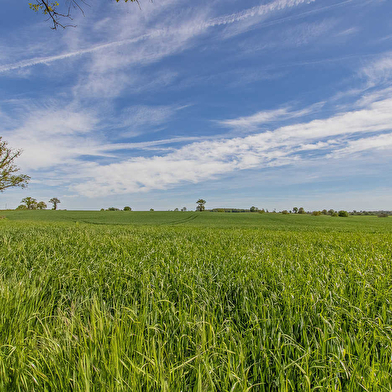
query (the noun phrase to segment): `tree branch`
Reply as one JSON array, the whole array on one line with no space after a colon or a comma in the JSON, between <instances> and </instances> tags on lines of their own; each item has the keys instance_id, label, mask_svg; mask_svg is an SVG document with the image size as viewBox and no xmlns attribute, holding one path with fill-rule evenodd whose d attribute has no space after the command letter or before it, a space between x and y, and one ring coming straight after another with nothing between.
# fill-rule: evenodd
<instances>
[{"instance_id":1,"label":"tree branch","mask_svg":"<svg viewBox=\"0 0 392 392\"><path fill-rule=\"evenodd\" d=\"M84 16L85 14L80 2L89 7L89 4L84 0L67 0L68 4L68 8L67 13L63 13L56 10L60 5L57 1L51 3L50 0L35 0L35 4L29 3L31 10L32 8L35 12L42 11L43 14L49 16L47 20L51 20L53 24L52 29L55 30L59 27L65 28L68 27L76 27L75 25L63 24L62 20L66 19L73 20L71 13L71 8L78 9ZM139 0L124 0L124 2L135 2L139 5L139 9L141 9L140 5ZM120 2L120 0L116 0L116 2Z\"/></svg>"}]
</instances>

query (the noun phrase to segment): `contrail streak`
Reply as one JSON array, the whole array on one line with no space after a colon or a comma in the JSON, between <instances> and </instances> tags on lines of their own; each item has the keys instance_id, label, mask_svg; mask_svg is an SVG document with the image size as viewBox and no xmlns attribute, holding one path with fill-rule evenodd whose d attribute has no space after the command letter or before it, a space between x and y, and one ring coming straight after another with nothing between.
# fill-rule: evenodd
<instances>
[{"instance_id":1,"label":"contrail streak","mask_svg":"<svg viewBox=\"0 0 392 392\"><path fill-rule=\"evenodd\" d=\"M38 57L0 66L0 73L21 69L41 64L49 64L58 61L100 51L109 48L113 48L139 42L145 40L169 35L173 34L173 30L167 29L158 29L135 38L102 44L79 50L52 56L42 57ZM315 2L317 0L276 0L270 3L258 6L239 12L212 19L201 24L194 31L203 31L209 28L225 25L233 24L249 18L266 15L273 12L295 7L305 3L307 4ZM340 3L324 7L317 10L310 11L300 15L307 15L314 12L318 12L338 6L344 5L353 1L347 0ZM271 25L275 22L280 23L286 19L285 18L268 23L267 25Z\"/></svg>"}]
</instances>

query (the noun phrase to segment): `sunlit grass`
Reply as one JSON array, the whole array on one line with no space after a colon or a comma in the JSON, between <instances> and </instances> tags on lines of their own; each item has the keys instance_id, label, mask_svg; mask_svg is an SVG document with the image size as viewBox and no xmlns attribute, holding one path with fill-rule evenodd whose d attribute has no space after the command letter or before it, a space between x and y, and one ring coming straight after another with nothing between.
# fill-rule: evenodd
<instances>
[{"instance_id":1,"label":"sunlit grass","mask_svg":"<svg viewBox=\"0 0 392 392\"><path fill-rule=\"evenodd\" d=\"M392 233L286 231L262 229L236 229L185 227L152 227L112 226L63 223L24 223L5 221L0 225L0 390L8 391L121 391L380 391L392 389L391 347L392 325Z\"/></svg>"},{"instance_id":2,"label":"sunlit grass","mask_svg":"<svg viewBox=\"0 0 392 392\"><path fill-rule=\"evenodd\" d=\"M175 226L223 228L264 228L270 230L296 231L369 232L392 232L392 218L381 219L376 216L351 216L347 218L336 218L329 216L316 216L296 214L287 215L276 213L234 213L190 212L159 211L151 212L139 211L135 212L123 211L81 211L23 210L21 211L1 211L0 215L4 216L13 221L50 222L87 223L99 225L165 226Z\"/></svg>"}]
</instances>

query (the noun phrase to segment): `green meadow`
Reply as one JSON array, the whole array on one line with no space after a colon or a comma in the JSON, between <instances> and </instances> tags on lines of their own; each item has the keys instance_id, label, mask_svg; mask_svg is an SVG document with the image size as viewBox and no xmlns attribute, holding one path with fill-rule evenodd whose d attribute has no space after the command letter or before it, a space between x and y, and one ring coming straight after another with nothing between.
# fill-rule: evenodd
<instances>
[{"instance_id":1,"label":"green meadow","mask_svg":"<svg viewBox=\"0 0 392 392\"><path fill-rule=\"evenodd\" d=\"M2 211L4 219L0 220L0 391L354 391L392 391L392 218L361 216L342 218L250 213L30 211Z\"/></svg>"},{"instance_id":2,"label":"green meadow","mask_svg":"<svg viewBox=\"0 0 392 392\"><path fill-rule=\"evenodd\" d=\"M23 210L21 211L0 211L0 215L6 217L9 221L54 222L85 223L89 224L108 225L159 226L183 226L219 228L247 228L289 231L327 231L372 232L392 232L392 218L379 218L375 216L351 216L347 218L342 218L326 216L315 216L295 214L289 215L284 215L277 213L268 213L264 214L256 213L184 212L165 211L143 212L113 211L83 211Z\"/></svg>"}]
</instances>

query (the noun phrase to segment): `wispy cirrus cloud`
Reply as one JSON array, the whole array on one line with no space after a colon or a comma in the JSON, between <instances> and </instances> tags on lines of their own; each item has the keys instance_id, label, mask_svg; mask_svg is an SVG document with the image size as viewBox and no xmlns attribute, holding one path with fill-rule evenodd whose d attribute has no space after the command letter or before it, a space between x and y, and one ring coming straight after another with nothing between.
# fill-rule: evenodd
<instances>
[{"instance_id":1,"label":"wispy cirrus cloud","mask_svg":"<svg viewBox=\"0 0 392 392\"><path fill-rule=\"evenodd\" d=\"M360 74L366 79L369 87L373 87L379 85L383 83L392 81L392 52L383 54L378 60L371 62L360 70Z\"/></svg>"},{"instance_id":2,"label":"wispy cirrus cloud","mask_svg":"<svg viewBox=\"0 0 392 392\"><path fill-rule=\"evenodd\" d=\"M98 188L106 195L149 191L155 189L166 189L185 182L198 183L237 171L256 168L276 167L295 164L309 160L334 159L363 151L374 151L380 149L392 149L392 133L380 135L361 137L370 133L388 132L392 130L392 99L374 102L365 109L338 114L329 118L279 128L274 130L248 136L212 141L191 143L166 155L150 157L139 157L107 165L92 165L83 173L88 180L71 188L84 196L93 196Z\"/></svg>"},{"instance_id":3,"label":"wispy cirrus cloud","mask_svg":"<svg viewBox=\"0 0 392 392\"><path fill-rule=\"evenodd\" d=\"M197 137L176 137L142 142L124 143L123 140L141 134L151 132L167 123L175 113L189 106L149 106L137 105L123 110L121 115L114 119L106 119L106 115L90 109L81 109L76 105L69 105L59 110L57 101L53 100L51 104L46 105L42 108L35 105L30 107L27 102L9 102L14 109L8 114L0 110L0 118L3 128L2 134L10 144L24 150L18 161L23 169L34 172L53 169L53 173L68 166L75 172L80 162L83 166L82 156L87 160L102 158L109 158L113 161L118 159L115 152L135 150L167 150L169 145L197 140ZM14 116L20 117L16 123ZM114 135L109 131L115 130Z\"/></svg>"},{"instance_id":4,"label":"wispy cirrus cloud","mask_svg":"<svg viewBox=\"0 0 392 392\"><path fill-rule=\"evenodd\" d=\"M286 107L281 108L273 110L261 111L249 116L245 117L241 117L233 119L224 120L217 122L222 126L247 131L247 132L255 130L261 126L273 122L286 120L290 119L299 118L308 115L316 110L320 109L323 105L323 103L318 103L310 107L299 110L291 110L290 108Z\"/></svg>"},{"instance_id":5,"label":"wispy cirrus cloud","mask_svg":"<svg viewBox=\"0 0 392 392\"><path fill-rule=\"evenodd\" d=\"M99 121L96 113L89 111L84 111L76 110L71 107L60 109L48 106L43 109L39 109L35 107L30 109L30 113L26 113L24 120L20 120L20 124L16 127L3 131L3 134L12 146L17 146L23 150L23 153L19 159L18 162L24 170L33 171L42 169L53 168L59 165L65 165L74 163L76 159L85 154L88 154L97 147L99 143L99 138L97 134L93 139L90 134L95 128Z\"/></svg>"},{"instance_id":6,"label":"wispy cirrus cloud","mask_svg":"<svg viewBox=\"0 0 392 392\"><path fill-rule=\"evenodd\" d=\"M169 42L173 46L176 40L170 42L170 37L175 38L180 36L180 42L200 34L210 28L238 23L248 19L267 15L275 12L305 4L313 3L317 0L276 0L268 4L262 5L240 12L215 18L205 21L194 19L191 24L189 20L185 23L173 28L155 29L133 38L120 40L99 44L60 54L51 56L36 57L0 66L0 73L30 67L41 64L48 65L54 62L93 53L116 49L128 45L155 39L164 38L164 42ZM156 60L166 53L173 51L171 50L160 53L153 53L145 54L143 59L139 57L135 61L143 61L150 62Z\"/></svg>"},{"instance_id":7,"label":"wispy cirrus cloud","mask_svg":"<svg viewBox=\"0 0 392 392\"><path fill-rule=\"evenodd\" d=\"M194 137L172 138L140 143L129 143L117 142L97 133L101 119L92 111L77 111L75 105L59 111L49 107L41 111L34 109L26 121L7 135L10 140L26 150L20 163L31 170L44 169L50 171L48 179L63 178L63 183L73 183L69 189L84 196L93 197L99 188L102 195L150 191L156 189L168 189L184 183L197 183L247 169L302 165L306 162L321 160L336 160L359 154L392 149L392 101L387 90L380 89L352 104L354 109L335 114L329 117L280 127L260 133L254 133L262 126L270 126L277 121L298 119L316 113L325 103L321 103L296 110L288 106L268 111L261 111L249 116L218 121L221 126L253 133L247 137L213 138L203 142ZM163 124L177 111L184 108L179 106L162 106L152 107L137 105L124 110L114 127L127 127L131 130ZM139 151L153 149L160 150L160 155L150 156L137 156L129 159L115 152L130 150ZM84 158L91 156L107 158L107 163ZM189 143L176 149L176 143Z\"/></svg>"},{"instance_id":8,"label":"wispy cirrus cloud","mask_svg":"<svg viewBox=\"0 0 392 392\"><path fill-rule=\"evenodd\" d=\"M352 140L348 141L347 146L339 149L331 154L330 157L335 158L341 158L345 156L366 151L371 150L392 150L392 132L390 133L384 134L370 137L360 138L356 140Z\"/></svg>"},{"instance_id":9,"label":"wispy cirrus cloud","mask_svg":"<svg viewBox=\"0 0 392 392\"><path fill-rule=\"evenodd\" d=\"M190 106L186 105L181 106L177 105L157 105L153 106L139 105L135 105L130 107L125 108L121 111L120 115L111 121L106 122L106 127L109 128L117 129L119 139L120 138L134 137L136 136L156 131L158 129L160 130L166 124L180 111Z\"/></svg>"}]
</instances>

